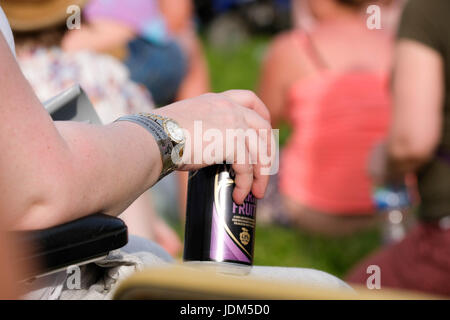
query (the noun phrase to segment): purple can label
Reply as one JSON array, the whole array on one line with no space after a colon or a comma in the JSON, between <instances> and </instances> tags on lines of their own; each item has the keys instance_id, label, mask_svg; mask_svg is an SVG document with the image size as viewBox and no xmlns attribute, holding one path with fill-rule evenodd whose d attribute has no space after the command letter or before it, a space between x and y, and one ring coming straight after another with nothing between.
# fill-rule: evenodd
<instances>
[{"instance_id":1,"label":"purple can label","mask_svg":"<svg viewBox=\"0 0 450 320\"><path fill-rule=\"evenodd\" d=\"M229 171L221 171L216 174L214 184L214 199L212 209L210 252L210 259L216 261L222 261L242 263L251 265L253 261L254 238L256 219L256 199L251 193L247 196L242 205L237 205L232 199L232 194L234 187L234 181Z\"/></svg>"}]
</instances>

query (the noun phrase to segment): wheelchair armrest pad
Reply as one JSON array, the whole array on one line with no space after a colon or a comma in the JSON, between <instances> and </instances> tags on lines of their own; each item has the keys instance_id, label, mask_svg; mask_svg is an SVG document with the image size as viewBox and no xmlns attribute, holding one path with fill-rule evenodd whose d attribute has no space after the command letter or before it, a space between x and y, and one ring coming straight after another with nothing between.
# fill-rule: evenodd
<instances>
[{"instance_id":1,"label":"wheelchair armrest pad","mask_svg":"<svg viewBox=\"0 0 450 320\"><path fill-rule=\"evenodd\" d=\"M38 269L30 272L26 277L32 277L40 274L44 274L64 268L72 265L81 264L90 260L104 256L110 251L121 247L127 244L128 240L127 226L121 219L102 214L94 214L83 218L50 228L41 230L25 231L14 232L14 236L21 245L27 249L25 254L17 255L18 263L31 266Z\"/></svg>"}]
</instances>

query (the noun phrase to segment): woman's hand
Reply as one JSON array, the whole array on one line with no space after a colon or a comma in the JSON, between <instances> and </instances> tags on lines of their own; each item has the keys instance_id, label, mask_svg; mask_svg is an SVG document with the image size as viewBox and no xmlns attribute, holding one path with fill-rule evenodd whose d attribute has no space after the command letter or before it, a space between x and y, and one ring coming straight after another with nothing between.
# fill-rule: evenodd
<instances>
[{"instance_id":1,"label":"woman's hand","mask_svg":"<svg viewBox=\"0 0 450 320\"><path fill-rule=\"evenodd\" d=\"M234 202L241 203L251 190L257 198L263 198L268 180L268 172L274 157L274 140L270 123L270 115L268 110L262 102L253 92L244 90L231 90L218 94L208 94L175 103L166 107L154 111L159 114L176 120L188 136L180 170L195 170L214 163L220 163L224 161L231 163L236 175L235 181L236 186L233 196ZM238 141L245 141L241 146ZM229 139L234 135L238 138Z\"/></svg>"}]
</instances>

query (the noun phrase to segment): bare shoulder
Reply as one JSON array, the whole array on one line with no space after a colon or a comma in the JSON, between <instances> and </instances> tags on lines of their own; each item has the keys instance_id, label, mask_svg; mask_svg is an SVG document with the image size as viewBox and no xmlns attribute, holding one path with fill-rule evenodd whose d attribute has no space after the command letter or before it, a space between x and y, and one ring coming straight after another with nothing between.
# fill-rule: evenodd
<instances>
[{"instance_id":1,"label":"bare shoulder","mask_svg":"<svg viewBox=\"0 0 450 320\"><path fill-rule=\"evenodd\" d=\"M373 37L371 40L371 45L367 44L371 52L372 52L373 60L379 62L379 68L382 69L387 70L391 68L392 60L393 56L392 54L394 47L394 39L389 33L382 30L378 30L376 31L371 31Z\"/></svg>"},{"instance_id":2,"label":"bare shoulder","mask_svg":"<svg viewBox=\"0 0 450 320\"><path fill-rule=\"evenodd\" d=\"M269 49L269 56L280 58L285 58L293 55L294 52L300 48L298 43L296 43L295 38L297 35L298 31L294 31L286 31L281 33L274 38L270 44Z\"/></svg>"},{"instance_id":3,"label":"bare shoulder","mask_svg":"<svg viewBox=\"0 0 450 320\"><path fill-rule=\"evenodd\" d=\"M297 31L292 30L281 33L274 38L270 44L266 54L265 65L275 65L280 68L284 71L289 73L294 72L298 72L302 67L302 61L301 56L302 51L301 42L299 41L301 32L297 30Z\"/></svg>"},{"instance_id":4,"label":"bare shoulder","mask_svg":"<svg viewBox=\"0 0 450 320\"><path fill-rule=\"evenodd\" d=\"M373 70L389 70L391 61L393 39L391 35L383 30L369 30L359 25L355 24L353 25L341 25L335 26L329 25L317 28L311 35L317 50L324 61L332 68L340 70L347 70L355 66L362 67Z\"/></svg>"}]
</instances>

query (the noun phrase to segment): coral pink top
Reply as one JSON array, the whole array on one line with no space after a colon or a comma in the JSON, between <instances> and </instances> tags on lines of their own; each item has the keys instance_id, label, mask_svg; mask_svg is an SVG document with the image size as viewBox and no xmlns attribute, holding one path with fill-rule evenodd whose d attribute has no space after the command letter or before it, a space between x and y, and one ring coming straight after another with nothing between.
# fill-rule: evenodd
<instances>
[{"instance_id":1,"label":"coral pink top","mask_svg":"<svg viewBox=\"0 0 450 320\"><path fill-rule=\"evenodd\" d=\"M373 212L374 208L371 197L372 185L367 172L368 158L372 148L386 136L390 117L390 100L386 73L380 74L373 71L362 71L336 72L321 66L312 49L312 44L305 34L294 33L295 41L306 51L317 66L317 72L310 77L305 78L294 84L289 92L289 105L288 116L293 126L293 132L282 154L280 170L280 192L305 206L329 214L361 214Z\"/></svg>"}]
</instances>

